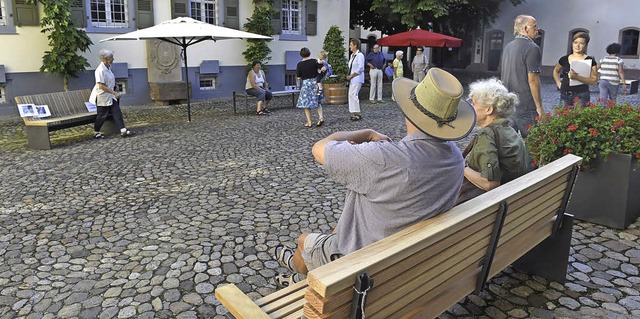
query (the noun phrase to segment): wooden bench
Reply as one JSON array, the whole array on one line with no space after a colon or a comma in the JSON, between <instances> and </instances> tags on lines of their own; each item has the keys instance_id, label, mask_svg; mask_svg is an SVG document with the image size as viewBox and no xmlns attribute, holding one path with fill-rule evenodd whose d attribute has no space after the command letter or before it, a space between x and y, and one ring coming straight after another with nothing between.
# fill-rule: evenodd
<instances>
[{"instance_id":1,"label":"wooden bench","mask_svg":"<svg viewBox=\"0 0 640 319\"><path fill-rule=\"evenodd\" d=\"M243 97L244 99L245 115L249 114L248 113L248 102L249 98L255 99L255 97L247 94L246 91L237 92L233 90L233 100L234 114L236 113L236 109L237 97ZM294 89L295 90L272 91L273 96L286 96L291 95L292 107L295 107L296 103L296 95L299 94L300 90Z\"/></svg>"},{"instance_id":2,"label":"wooden bench","mask_svg":"<svg viewBox=\"0 0 640 319\"><path fill-rule=\"evenodd\" d=\"M92 90L86 89L82 90L50 93L15 97L16 104L23 104L48 105L51 116L42 118L32 117L22 117L26 126L25 130L28 140L28 147L35 149L51 149L51 145L49 136L49 132L62 129L94 123L96 118L96 112L89 112L84 103L88 101ZM108 120L101 130L110 133L119 131L112 120Z\"/></svg>"},{"instance_id":3,"label":"wooden bench","mask_svg":"<svg viewBox=\"0 0 640 319\"><path fill-rule=\"evenodd\" d=\"M538 275L561 283L565 282L573 221L573 216L564 212L582 159L572 154L562 158L458 206L445 213L419 223L310 272L306 280L275 292L254 302L233 284L218 287L215 291L216 298L237 318L300 318L303 314L307 318L363 318L362 305L367 318L435 318L472 292L480 292L488 280L510 265L521 271ZM366 291L366 301L362 302L363 296L355 290L362 292ZM372 282L372 287L368 288L367 281Z\"/></svg>"}]
</instances>

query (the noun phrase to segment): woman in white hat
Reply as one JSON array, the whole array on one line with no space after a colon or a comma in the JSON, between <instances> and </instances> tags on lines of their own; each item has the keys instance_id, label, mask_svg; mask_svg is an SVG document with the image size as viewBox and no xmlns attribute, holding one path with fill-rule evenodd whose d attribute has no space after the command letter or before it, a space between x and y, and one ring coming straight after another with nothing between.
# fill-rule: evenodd
<instances>
[{"instance_id":1,"label":"woman in white hat","mask_svg":"<svg viewBox=\"0 0 640 319\"><path fill-rule=\"evenodd\" d=\"M510 181L528 172L528 156L523 139L512 127L508 118L514 113L519 100L517 95L508 91L501 81L495 78L474 81L470 86L469 100L472 104L476 112L476 123L481 129L478 134L471 142L463 154L466 158L465 177L458 202L463 202Z\"/></svg>"},{"instance_id":2,"label":"woman in white hat","mask_svg":"<svg viewBox=\"0 0 640 319\"><path fill-rule=\"evenodd\" d=\"M403 52L399 50L395 52L395 58L393 61L393 69L394 71L393 76L393 80L404 77L403 76L403 64L402 60L403 56ZM392 100L396 101L395 100L395 96L392 96Z\"/></svg>"}]
</instances>

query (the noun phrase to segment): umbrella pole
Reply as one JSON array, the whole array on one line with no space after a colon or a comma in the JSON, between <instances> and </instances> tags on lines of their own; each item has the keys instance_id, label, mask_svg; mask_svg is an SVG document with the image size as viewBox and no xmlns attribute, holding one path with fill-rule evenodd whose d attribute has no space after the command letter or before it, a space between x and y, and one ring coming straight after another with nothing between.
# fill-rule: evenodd
<instances>
[{"instance_id":1,"label":"umbrella pole","mask_svg":"<svg viewBox=\"0 0 640 319\"><path fill-rule=\"evenodd\" d=\"M187 98L188 116L188 122L191 122L190 98L189 86L188 67L186 47L186 45L182 45L182 52L185 64L185 69L186 89Z\"/></svg>"}]
</instances>

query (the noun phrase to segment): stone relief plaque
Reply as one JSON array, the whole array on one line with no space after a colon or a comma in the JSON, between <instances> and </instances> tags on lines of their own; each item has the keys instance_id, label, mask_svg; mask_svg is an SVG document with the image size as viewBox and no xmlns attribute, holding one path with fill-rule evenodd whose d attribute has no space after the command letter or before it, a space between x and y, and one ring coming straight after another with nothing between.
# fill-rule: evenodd
<instances>
[{"instance_id":1,"label":"stone relief plaque","mask_svg":"<svg viewBox=\"0 0 640 319\"><path fill-rule=\"evenodd\" d=\"M182 81L182 61L180 55L181 50L179 46L160 40L149 40L147 43L147 49L148 57L147 61L148 65L148 74L149 82L175 82Z\"/></svg>"}]
</instances>

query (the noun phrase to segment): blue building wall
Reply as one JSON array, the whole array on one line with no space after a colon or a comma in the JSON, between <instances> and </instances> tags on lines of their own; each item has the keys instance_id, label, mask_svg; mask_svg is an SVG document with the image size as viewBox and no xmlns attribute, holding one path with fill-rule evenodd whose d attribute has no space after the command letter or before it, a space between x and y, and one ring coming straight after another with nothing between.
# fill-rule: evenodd
<instances>
[{"instance_id":1,"label":"blue building wall","mask_svg":"<svg viewBox=\"0 0 640 319\"><path fill-rule=\"evenodd\" d=\"M12 115L19 116L14 97L19 96L64 91L63 81L60 76L42 72L26 72L24 73L7 73L5 86L6 98L6 103L0 103L0 116ZM200 67L189 67L189 80L192 85L192 101L227 98L231 98L234 91L239 92L244 91L248 71L245 66L221 66L218 74L216 90L199 90ZM123 106L132 106L152 103L148 81L147 69L128 69L127 94L123 96L121 102ZM267 80L273 90L284 90L285 81L285 65L268 65ZM69 80L69 90L92 89L94 84L94 72L88 70Z\"/></svg>"}]
</instances>

